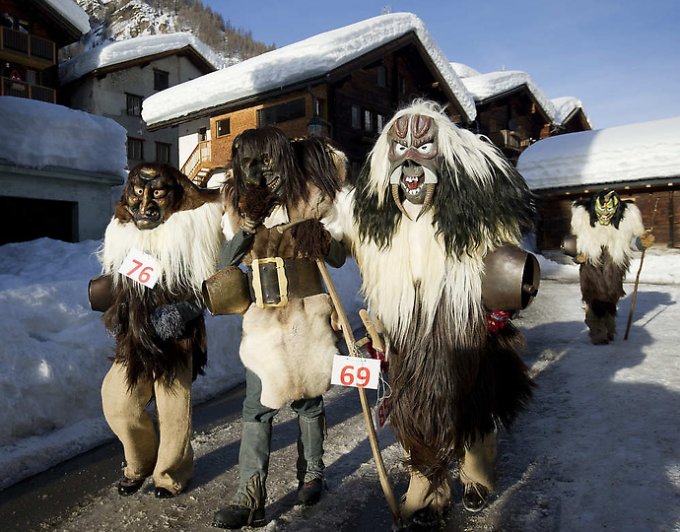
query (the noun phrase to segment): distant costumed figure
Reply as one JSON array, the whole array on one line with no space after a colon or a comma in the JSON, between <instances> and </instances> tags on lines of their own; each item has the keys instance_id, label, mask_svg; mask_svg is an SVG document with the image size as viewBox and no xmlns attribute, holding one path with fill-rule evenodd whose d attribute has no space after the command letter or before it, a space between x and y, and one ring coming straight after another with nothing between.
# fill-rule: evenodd
<instances>
[{"instance_id":1,"label":"distant costumed figure","mask_svg":"<svg viewBox=\"0 0 680 532\"><path fill-rule=\"evenodd\" d=\"M185 489L192 476L193 464L191 409L191 385L208 360L201 290L203 280L215 273L223 240L220 226L223 209L218 191L201 190L176 169L165 164L143 163L130 171L123 193L105 233L103 247L99 252L104 274L90 282L90 299L93 309L103 311L104 324L116 343L113 363L102 384L101 393L105 419L124 447L125 467L117 488L120 495L129 495L139 490L148 476L152 476L156 496L163 499L175 496ZM157 412L158 435L151 417L145 408L153 398ZM159 275L155 285L149 287L152 274Z\"/></svg>"},{"instance_id":2,"label":"distant costumed figure","mask_svg":"<svg viewBox=\"0 0 680 532\"><path fill-rule=\"evenodd\" d=\"M480 511L493 489L497 428L508 427L531 396L533 386L519 353L524 347L523 336L509 320L509 306L485 300L484 285L504 284L507 280L489 273L492 255L504 263L514 251L531 272L519 271L518 296L525 307L538 290L538 263L527 260L527 253L507 244L517 244L522 233L532 227L534 212L533 198L522 178L492 144L454 125L435 102L419 100L399 112L386 124L353 188L338 203L338 221L357 260L362 278L362 289L374 317L385 332L392 408L389 420L405 453L412 478L401 508L402 518L421 524L433 523L442 518L451 501L449 466L458 458L465 505L470 511Z\"/></svg>"},{"instance_id":3,"label":"distant costumed figure","mask_svg":"<svg viewBox=\"0 0 680 532\"><path fill-rule=\"evenodd\" d=\"M320 138L290 140L275 126L243 131L234 141L231 166L232 176L224 183L225 209L223 231L228 242L227 257L231 265L206 282L208 308L215 313L243 312L240 357L246 368L246 395L243 405L243 420L239 459L239 487L228 505L214 514L213 526L224 528L265 525L265 502L273 418L288 402L297 414L299 423L297 475L299 483L297 501L305 506L315 504L321 496L323 485L323 445L326 427L322 394L329 389L333 358L337 352L337 335L333 327L335 313L329 295L325 293L316 259L324 259L333 266L340 267L345 261L344 245L325 229L322 221L333 207L335 195L340 191L345 178L345 156ZM246 275L238 266L245 265Z\"/></svg>"},{"instance_id":4,"label":"distant costumed figure","mask_svg":"<svg viewBox=\"0 0 680 532\"><path fill-rule=\"evenodd\" d=\"M645 231L640 211L634 203L622 200L616 191L603 190L586 200L575 202L572 207L571 232L575 239L565 239L563 250L574 258L580 266L579 273L582 298L586 306L585 321L593 344L606 344L614 339L616 328L617 303L625 294L623 283L630 266L630 260L634 251L650 247L654 242L654 235L649 231Z\"/></svg>"}]
</instances>

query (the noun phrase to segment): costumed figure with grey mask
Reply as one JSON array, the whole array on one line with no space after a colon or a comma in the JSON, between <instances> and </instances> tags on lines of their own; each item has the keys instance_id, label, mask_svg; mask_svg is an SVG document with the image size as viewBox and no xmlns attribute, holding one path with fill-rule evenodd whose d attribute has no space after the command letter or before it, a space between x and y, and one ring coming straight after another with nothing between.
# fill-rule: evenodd
<instances>
[{"instance_id":1,"label":"costumed figure with grey mask","mask_svg":"<svg viewBox=\"0 0 680 532\"><path fill-rule=\"evenodd\" d=\"M464 506L471 511L481 511L493 489L497 430L509 426L532 395L532 383L520 355L524 345L523 336L510 320L510 312L525 307L537 293L539 269L535 257L516 247L523 233L533 228L534 201L523 179L493 145L469 131L456 127L437 103L419 100L401 110L386 124L354 186L338 200L337 222L356 258L362 278L362 290L378 329L384 329L392 407L389 420L404 451L411 481L402 503L401 516L405 521L431 529L441 523L452 501L449 469L458 461Z\"/></svg>"},{"instance_id":2,"label":"costumed figure with grey mask","mask_svg":"<svg viewBox=\"0 0 680 532\"><path fill-rule=\"evenodd\" d=\"M192 382L202 370L207 360L206 335L203 314L202 281L216 271L222 243L221 220L223 209L219 192L201 189L172 166L155 163L143 163L130 171L122 196L107 227L99 257L103 267L103 275L91 281L89 289L92 308L104 312L103 319L107 330L115 339L115 355L112 366L102 382L101 392L104 415L109 425L123 445L125 461L123 475L117 486L120 495L127 496L139 490L147 477L152 476L156 498L170 498L185 490L192 476L193 468L191 397ZM158 429L147 408L154 399Z\"/></svg>"},{"instance_id":3,"label":"costumed figure with grey mask","mask_svg":"<svg viewBox=\"0 0 680 532\"><path fill-rule=\"evenodd\" d=\"M579 273L582 298L585 305L585 320L592 343L597 345L610 343L614 338L616 330L617 303L624 295L623 282L629 269L630 261L634 251L650 247L655 241L652 231L645 231L640 211L634 203L622 200L615 190L604 190L594 194L591 198L575 202L572 207L571 234L563 241L562 248L565 253L573 257L576 263L580 264Z\"/></svg>"},{"instance_id":4,"label":"costumed figure with grey mask","mask_svg":"<svg viewBox=\"0 0 680 532\"><path fill-rule=\"evenodd\" d=\"M333 357L338 353L335 312L330 297L325 291L316 260L322 259L339 268L345 261L345 247L324 228L323 221L345 179L345 156L319 137L290 141L280 129L271 126L243 131L234 141L230 176L224 185L225 205L223 232L228 241L227 255L230 265L206 281L204 291L210 311L217 314L243 313L240 357L246 369L246 395L242 410L243 418L239 460L239 486L228 504L214 514L213 526L232 529L248 526L259 527L265 524L265 503L273 420L280 408L289 403L297 415L299 426L297 471L299 504L313 505L321 498L323 486L323 445L326 429L322 395L330 386Z\"/></svg>"}]
</instances>

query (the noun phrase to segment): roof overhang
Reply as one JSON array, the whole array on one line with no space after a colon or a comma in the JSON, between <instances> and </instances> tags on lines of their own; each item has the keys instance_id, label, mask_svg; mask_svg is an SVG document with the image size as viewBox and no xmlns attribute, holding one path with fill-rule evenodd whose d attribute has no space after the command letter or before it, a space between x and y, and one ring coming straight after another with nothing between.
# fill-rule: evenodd
<instances>
[{"instance_id":1,"label":"roof overhang","mask_svg":"<svg viewBox=\"0 0 680 532\"><path fill-rule=\"evenodd\" d=\"M379 58L388 53L392 53L411 45L416 47L421 58L448 100L454 104L458 113L463 117L468 116L460 103L430 59L429 55L415 32L411 31L382 46L376 48L322 75L309 78L239 99L189 113L183 116L157 122L151 125L147 124L147 130L154 131L208 116L232 112L255 104L264 100L294 92L321 84L330 84L343 78L353 71L375 62Z\"/></svg>"}]
</instances>

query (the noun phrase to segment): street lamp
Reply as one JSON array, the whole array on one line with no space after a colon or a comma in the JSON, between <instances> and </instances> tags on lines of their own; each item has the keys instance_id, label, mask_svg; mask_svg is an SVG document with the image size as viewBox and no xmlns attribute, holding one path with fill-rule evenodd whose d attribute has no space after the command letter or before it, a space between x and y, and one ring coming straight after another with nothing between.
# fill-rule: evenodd
<instances>
[{"instance_id":1,"label":"street lamp","mask_svg":"<svg viewBox=\"0 0 680 532\"><path fill-rule=\"evenodd\" d=\"M319 137L323 136L324 127L327 127L329 132L329 137L332 138L332 124L323 119L319 116L315 105L312 117L307 125L307 131L309 137Z\"/></svg>"}]
</instances>

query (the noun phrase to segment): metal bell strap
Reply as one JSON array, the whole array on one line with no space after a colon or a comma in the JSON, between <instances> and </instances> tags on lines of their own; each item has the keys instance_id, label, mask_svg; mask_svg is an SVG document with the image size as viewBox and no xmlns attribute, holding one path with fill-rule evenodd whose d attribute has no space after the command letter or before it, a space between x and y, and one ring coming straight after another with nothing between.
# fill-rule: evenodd
<instances>
[{"instance_id":1,"label":"metal bell strap","mask_svg":"<svg viewBox=\"0 0 680 532\"><path fill-rule=\"evenodd\" d=\"M256 305L261 308L274 307L281 307L287 305L288 301L288 281L286 274L283 257L268 257L260 259L254 259L249 270L252 274L251 284L253 299ZM272 272L276 275L267 275Z\"/></svg>"}]
</instances>

